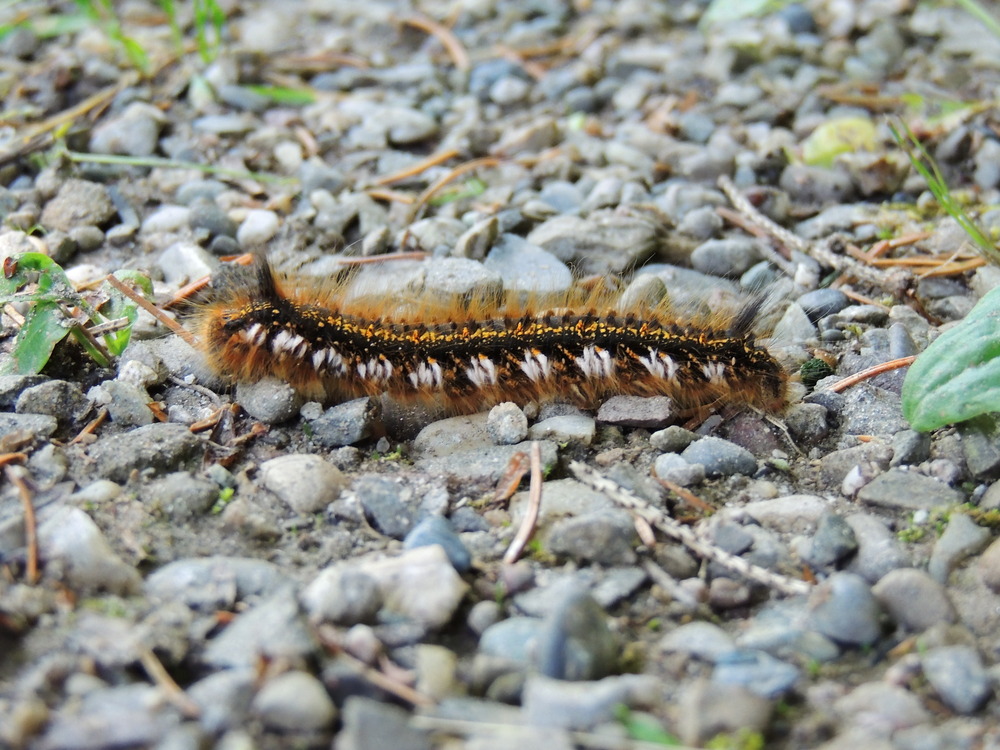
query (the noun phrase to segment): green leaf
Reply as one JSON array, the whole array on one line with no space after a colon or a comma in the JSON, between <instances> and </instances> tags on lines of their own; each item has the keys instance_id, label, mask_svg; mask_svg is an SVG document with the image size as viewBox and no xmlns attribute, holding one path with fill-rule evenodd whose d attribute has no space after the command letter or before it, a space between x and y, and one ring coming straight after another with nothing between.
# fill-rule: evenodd
<instances>
[{"instance_id":1,"label":"green leaf","mask_svg":"<svg viewBox=\"0 0 1000 750\"><path fill-rule=\"evenodd\" d=\"M960 324L942 334L916 359L905 378L902 393L903 414L915 430L928 431L950 424L964 421L985 413L1000 411L1000 337L996 334L1000 328L1000 288L996 288L984 296Z\"/></svg>"},{"instance_id":2,"label":"green leaf","mask_svg":"<svg viewBox=\"0 0 1000 750\"><path fill-rule=\"evenodd\" d=\"M126 317L130 323L124 328L105 335L104 342L109 352L114 356L119 356L127 347L131 337L132 327L138 318L139 312L138 305L116 289L105 282L105 288L109 295L109 300L101 309L101 313L110 320ZM148 277L138 272L130 270L119 270L114 273L115 277L122 281L131 282L140 288L147 300L152 298L152 285Z\"/></svg>"},{"instance_id":3,"label":"green leaf","mask_svg":"<svg viewBox=\"0 0 1000 750\"><path fill-rule=\"evenodd\" d=\"M9 357L0 362L0 374L35 374L41 371L48 360L55 346L70 332L64 324L65 318L55 302L36 302L25 315L25 321L19 330Z\"/></svg>"},{"instance_id":4,"label":"green leaf","mask_svg":"<svg viewBox=\"0 0 1000 750\"><path fill-rule=\"evenodd\" d=\"M266 97L275 103L293 106L304 105L314 103L316 98L314 93L308 90L266 85L246 85L245 88L255 93Z\"/></svg>"},{"instance_id":5,"label":"green leaf","mask_svg":"<svg viewBox=\"0 0 1000 750\"><path fill-rule=\"evenodd\" d=\"M620 703L615 709L615 717L625 730L629 738L636 741L672 747L680 745L680 741L668 732L664 730L660 724L654 717L644 714L634 712L625 705Z\"/></svg>"}]
</instances>

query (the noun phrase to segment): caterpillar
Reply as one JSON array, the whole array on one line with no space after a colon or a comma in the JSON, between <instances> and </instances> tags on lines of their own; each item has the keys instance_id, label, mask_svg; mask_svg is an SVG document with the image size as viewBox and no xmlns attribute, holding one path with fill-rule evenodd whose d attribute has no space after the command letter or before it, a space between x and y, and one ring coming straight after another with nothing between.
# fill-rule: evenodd
<instances>
[{"instance_id":1,"label":"caterpillar","mask_svg":"<svg viewBox=\"0 0 1000 750\"><path fill-rule=\"evenodd\" d=\"M524 300L518 296L440 301L425 298L406 310L395 300L350 299L343 284L324 291L316 283L276 273L266 260L257 258L254 279L223 288L194 314L193 328L212 370L232 382L254 381L270 376L283 380L308 398L329 402L387 393L394 399L431 401L451 413L472 413L503 400L523 404L557 399L593 409L611 395L668 396L682 409L699 410L727 404L747 404L774 413L786 405L787 376L778 362L753 339L752 328L760 305L750 304L730 319L679 320L658 306L651 310L615 309L599 295L590 299Z\"/></svg>"}]
</instances>

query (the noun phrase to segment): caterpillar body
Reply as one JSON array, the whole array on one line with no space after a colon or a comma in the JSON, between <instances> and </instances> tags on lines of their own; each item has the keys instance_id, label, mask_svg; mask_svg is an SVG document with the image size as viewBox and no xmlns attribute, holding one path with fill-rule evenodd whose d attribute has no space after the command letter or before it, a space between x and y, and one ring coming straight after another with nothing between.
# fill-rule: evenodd
<instances>
[{"instance_id":1,"label":"caterpillar body","mask_svg":"<svg viewBox=\"0 0 1000 750\"><path fill-rule=\"evenodd\" d=\"M284 380L306 397L329 402L386 392L393 398L430 401L453 413L470 413L501 401L524 403L557 399L592 409L611 395L669 396L682 409L710 409L725 404L747 404L769 411L779 411L786 403L787 376L778 362L753 339L752 328L758 307L752 304L728 320L682 321L661 310L612 309L606 302L524 301L512 296L505 300L453 300L443 304L430 298L400 314L396 300L349 300L342 286L325 292L312 283L275 273L266 261L258 259L255 280L223 290L196 313L194 327L212 369L230 381L254 381L269 376Z\"/></svg>"}]
</instances>

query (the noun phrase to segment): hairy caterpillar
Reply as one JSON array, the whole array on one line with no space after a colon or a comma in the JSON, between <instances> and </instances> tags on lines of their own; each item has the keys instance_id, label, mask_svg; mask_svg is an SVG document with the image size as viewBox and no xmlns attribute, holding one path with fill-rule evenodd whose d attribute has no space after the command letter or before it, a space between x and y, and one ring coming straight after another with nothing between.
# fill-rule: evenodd
<instances>
[{"instance_id":1,"label":"hairy caterpillar","mask_svg":"<svg viewBox=\"0 0 1000 750\"><path fill-rule=\"evenodd\" d=\"M779 411L786 403L786 375L776 360L754 341L751 331L758 305L750 305L730 320L680 321L661 310L610 309L605 300L525 302L519 298L437 301L425 299L403 313L397 300L348 299L342 286L324 292L314 283L277 274L265 260L258 259L254 280L223 289L196 313L194 327L212 369L232 382L254 381L269 376L284 380L308 397L329 402L386 392L393 398L429 400L454 413L470 413L501 401L527 402L557 399L592 408L611 395L669 396L683 409L701 409L727 404L748 404L769 411Z\"/></svg>"}]
</instances>

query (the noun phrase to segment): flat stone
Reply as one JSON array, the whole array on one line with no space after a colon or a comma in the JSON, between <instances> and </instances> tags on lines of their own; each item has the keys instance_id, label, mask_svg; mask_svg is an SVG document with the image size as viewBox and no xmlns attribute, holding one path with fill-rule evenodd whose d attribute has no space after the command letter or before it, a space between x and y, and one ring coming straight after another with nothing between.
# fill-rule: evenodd
<instances>
[{"instance_id":1,"label":"flat stone","mask_svg":"<svg viewBox=\"0 0 1000 750\"><path fill-rule=\"evenodd\" d=\"M606 424L653 429L661 428L676 420L677 410L673 400L665 396L642 397L621 395L612 397L603 403L598 411L597 420Z\"/></svg>"},{"instance_id":2,"label":"flat stone","mask_svg":"<svg viewBox=\"0 0 1000 750\"><path fill-rule=\"evenodd\" d=\"M276 495L293 510L302 514L309 514L323 510L338 497L347 484L347 478L334 466L320 457L312 454L290 454L272 459L262 464L260 470L260 484Z\"/></svg>"},{"instance_id":3,"label":"flat stone","mask_svg":"<svg viewBox=\"0 0 1000 750\"><path fill-rule=\"evenodd\" d=\"M964 496L958 491L935 479L913 472L896 469L892 469L876 477L859 491L857 499L868 504L891 509L918 510L927 510L938 507L960 504L964 501Z\"/></svg>"},{"instance_id":4,"label":"flat stone","mask_svg":"<svg viewBox=\"0 0 1000 750\"><path fill-rule=\"evenodd\" d=\"M912 632L919 633L939 623L952 623L957 621L958 616L945 588L925 572L914 568L900 568L889 572L874 585L872 590L875 596L894 622Z\"/></svg>"}]
</instances>

